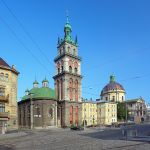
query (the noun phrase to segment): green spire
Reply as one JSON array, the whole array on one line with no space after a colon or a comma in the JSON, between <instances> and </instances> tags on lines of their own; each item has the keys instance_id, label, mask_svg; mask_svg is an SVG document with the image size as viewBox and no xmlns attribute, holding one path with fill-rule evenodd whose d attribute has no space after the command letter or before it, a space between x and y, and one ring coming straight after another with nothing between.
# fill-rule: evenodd
<instances>
[{"instance_id":1,"label":"green spire","mask_svg":"<svg viewBox=\"0 0 150 150\"><path fill-rule=\"evenodd\" d=\"M70 42L72 41L71 34L72 31L71 26L69 22L69 18L67 13L66 19L66 23L64 27L64 34L65 32L64 40Z\"/></svg>"},{"instance_id":2,"label":"green spire","mask_svg":"<svg viewBox=\"0 0 150 150\"><path fill-rule=\"evenodd\" d=\"M60 38L58 36L58 43L57 43L59 46L60 42Z\"/></svg>"},{"instance_id":3,"label":"green spire","mask_svg":"<svg viewBox=\"0 0 150 150\"><path fill-rule=\"evenodd\" d=\"M75 39L75 44L78 45L78 40L77 35Z\"/></svg>"},{"instance_id":4,"label":"green spire","mask_svg":"<svg viewBox=\"0 0 150 150\"><path fill-rule=\"evenodd\" d=\"M45 78L42 82L42 83L45 82L49 83L49 82L46 77Z\"/></svg>"},{"instance_id":5,"label":"green spire","mask_svg":"<svg viewBox=\"0 0 150 150\"><path fill-rule=\"evenodd\" d=\"M36 80L32 83L35 84L39 84L37 80L35 79Z\"/></svg>"},{"instance_id":6,"label":"green spire","mask_svg":"<svg viewBox=\"0 0 150 150\"><path fill-rule=\"evenodd\" d=\"M116 82L115 81L115 76L114 75L110 75L110 83Z\"/></svg>"}]
</instances>

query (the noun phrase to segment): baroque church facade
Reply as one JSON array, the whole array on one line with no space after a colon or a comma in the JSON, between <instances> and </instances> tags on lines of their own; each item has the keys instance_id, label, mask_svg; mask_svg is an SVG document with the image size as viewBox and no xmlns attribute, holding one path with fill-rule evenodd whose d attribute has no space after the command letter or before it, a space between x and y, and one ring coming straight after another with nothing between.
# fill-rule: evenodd
<instances>
[{"instance_id":1,"label":"baroque church facade","mask_svg":"<svg viewBox=\"0 0 150 150\"><path fill-rule=\"evenodd\" d=\"M72 29L67 17L67 21L64 27L64 38L58 38L57 51L57 55L54 60L55 66L55 75L53 76L55 88L55 91L49 88L47 79L43 80L41 89L38 87L38 83L36 80L33 84L33 88L30 90L26 90L26 94L18 104L18 111L19 127L25 127L30 128L43 127L56 126L65 127L73 125L77 125L77 126L82 124L82 115L81 86L81 82L82 78L81 71L81 59L78 55L78 47L77 36L74 41L71 35Z\"/></svg>"}]
</instances>

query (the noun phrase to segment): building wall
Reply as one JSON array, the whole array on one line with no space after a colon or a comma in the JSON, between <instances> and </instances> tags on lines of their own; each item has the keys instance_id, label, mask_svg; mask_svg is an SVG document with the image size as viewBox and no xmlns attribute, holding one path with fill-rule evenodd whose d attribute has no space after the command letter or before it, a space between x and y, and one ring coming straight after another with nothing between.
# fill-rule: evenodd
<instances>
[{"instance_id":1,"label":"building wall","mask_svg":"<svg viewBox=\"0 0 150 150\"><path fill-rule=\"evenodd\" d=\"M18 83L18 76L10 70L8 70L0 68L0 73L4 73L4 75L8 74L8 79L0 79L0 86L4 87L5 89L5 94L6 96L9 95L9 98L8 103L5 103L5 112L8 112L9 116L9 119L7 123L7 129L14 129L18 128L17 110L17 99Z\"/></svg>"},{"instance_id":2,"label":"building wall","mask_svg":"<svg viewBox=\"0 0 150 150\"><path fill-rule=\"evenodd\" d=\"M84 125L84 121L85 119L85 124L88 126L93 125L97 125L97 104L93 102L82 102L82 122Z\"/></svg>"},{"instance_id":3,"label":"building wall","mask_svg":"<svg viewBox=\"0 0 150 150\"><path fill-rule=\"evenodd\" d=\"M68 101L62 101L58 102L58 126L65 127L73 125L78 125L80 126L82 122L82 116L80 115L82 112L82 103L78 102ZM72 108L72 111L69 110ZM75 110L78 109L78 111Z\"/></svg>"},{"instance_id":4,"label":"building wall","mask_svg":"<svg viewBox=\"0 0 150 150\"><path fill-rule=\"evenodd\" d=\"M97 121L99 125L110 125L114 122L117 122L117 104L115 103L107 102L101 103L103 102L99 102L98 104L97 102Z\"/></svg>"},{"instance_id":5,"label":"building wall","mask_svg":"<svg viewBox=\"0 0 150 150\"><path fill-rule=\"evenodd\" d=\"M101 99L104 100L108 100L118 102L123 102L125 99L125 92L121 90L114 90L116 91L110 90L112 91L108 91L108 92L103 94L102 96L101 94Z\"/></svg>"},{"instance_id":6,"label":"building wall","mask_svg":"<svg viewBox=\"0 0 150 150\"><path fill-rule=\"evenodd\" d=\"M142 122L142 117L144 120L143 121L146 121L146 115L147 109L146 108L145 101L139 99L139 101L137 98L137 101L127 101L127 103L129 118L127 119L134 121L136 123L141 123Z\"/></svg>"},{"instance_id":7,"label":"building wall","mask_svg":"<svg viewBox=\"0 0 150 150\"><path fill-rule=\"evenodd\" d=\"M33 127L36 128L40 127L45 128L51 126L56 126L57 124L57 101L53 100L48 100L44 99L46 100L33 100ZM30 114L31 106L30 100L26 100L18 103L18 109L19 127L22 128L30 128L31 124Z\"/></svg>"}]
</instances>

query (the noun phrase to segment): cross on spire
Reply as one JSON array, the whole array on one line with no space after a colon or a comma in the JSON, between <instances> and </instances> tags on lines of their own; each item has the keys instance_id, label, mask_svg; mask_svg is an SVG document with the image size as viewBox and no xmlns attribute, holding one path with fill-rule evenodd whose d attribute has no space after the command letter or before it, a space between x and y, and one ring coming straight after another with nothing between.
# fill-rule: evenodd
<instances>
[{"instance_id":1,"label":"cross on spire","mask_svg":"<svg viewBox=\"0 0 150 150\"><path fill-rule=\"evenodd\" d=\"M69 13L67 9L66 12L66 23L69 23Z\"/></svg>"}]
</instances>

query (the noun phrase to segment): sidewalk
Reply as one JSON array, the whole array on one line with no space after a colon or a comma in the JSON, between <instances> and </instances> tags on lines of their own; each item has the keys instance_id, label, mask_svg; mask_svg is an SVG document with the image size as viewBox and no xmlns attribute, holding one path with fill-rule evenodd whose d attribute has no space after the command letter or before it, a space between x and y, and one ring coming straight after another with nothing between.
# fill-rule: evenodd
<instances>
[{"instance_id":1,"label":"sidewalk","mask_svg":"<svg viewBox=\"0 0 150 150\"><path fill-rule=\"evenodd\" d=\"M135 137L130 137L126 139L132 141L146 142L150 142L150 136L139 136Z\"/></svg>"},{"instance_id":2,"label":"sidewalk","mask_svg":"<svg viewBox=\"0 0 150 150\"><path fill-rule=\"evenodd\" d=\"M21 137L22 136L26 136L28 133L21 131L12 133L1 134L0 137L0 142L2 140L6 140L12 138Z\"/></svg>"}]
</instances>

